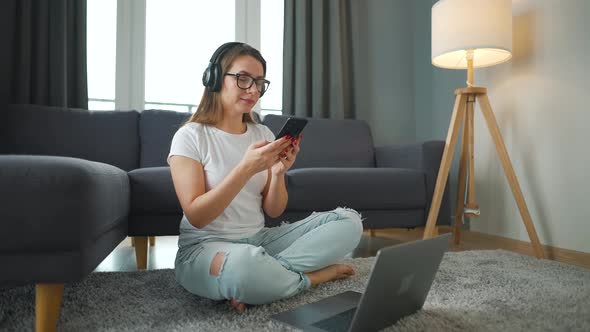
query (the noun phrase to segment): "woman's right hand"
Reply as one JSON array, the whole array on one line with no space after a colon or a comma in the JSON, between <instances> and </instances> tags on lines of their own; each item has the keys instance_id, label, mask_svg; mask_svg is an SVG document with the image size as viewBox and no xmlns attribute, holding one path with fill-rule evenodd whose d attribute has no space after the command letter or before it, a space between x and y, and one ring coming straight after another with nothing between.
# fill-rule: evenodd
<instances>
[{"instance_id":1,"label":"woman's right hand","mask_svg":"<svg viewBox=\"0 0 590 332\"><path fill-rule=\"evenodd\" d=\"M291 140L285 137L279 139L272 142L265 141L261 141L251 144L245 153L240 163L240 164L251 176L257 173L268 169L278 162L280 162L280 154L291 145Z\"/></svg>"}]
</instances>

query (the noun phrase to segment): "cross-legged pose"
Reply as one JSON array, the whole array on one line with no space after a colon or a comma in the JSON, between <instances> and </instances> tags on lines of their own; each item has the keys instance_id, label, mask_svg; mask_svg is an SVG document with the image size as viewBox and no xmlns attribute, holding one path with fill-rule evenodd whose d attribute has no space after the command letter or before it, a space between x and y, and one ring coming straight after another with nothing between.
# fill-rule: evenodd
<instances>
[{"instance_id":1,"label":"cross-legged pose","mask_svg":"<svg viewBox=\"0 0 590 332\"><path fill-rule=\"evenodd\" d=\"M216 300L227 299L239 312L243 312L246 304L262 304L289 297L321 283L354 275L352 266L335 263L349 253L358 245L362 232L362 225L359 213L351 209L337 208L331 211L313 213L305 219L275 227L264 227L264 212L272 217L279 217L286 208L288 197L285 182L285 174L293 164L300 149L299 144L301 137L284 137L276 140L273 134L266 126L255 123L250 113L253 107L264 94L270 82L265 79L266 61L257 50L245 43L225 43L215 51L203 76L203 83L206 87L196 113L175 133L168 158L176 193L184 213L180 226L179 248L175 262L175 271L178 282L191 293Z\"/></svg>"}]
</instances>

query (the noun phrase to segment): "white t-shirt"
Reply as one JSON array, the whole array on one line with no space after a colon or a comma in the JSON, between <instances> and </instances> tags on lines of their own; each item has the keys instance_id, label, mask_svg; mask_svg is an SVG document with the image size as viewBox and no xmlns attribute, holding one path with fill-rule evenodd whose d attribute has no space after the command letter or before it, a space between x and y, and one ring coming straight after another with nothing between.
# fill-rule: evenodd
<instances>
[{"instance_id":1,"label":"white t-shirt","mask_svg":"<svg viewBox=\"0 0 590 332\"><path fill-rule=\"evenodd\" d=\"M196 123L189 123L180 128L173 137L169 154L167 159L168 164L171 156L176 155L184 156L200 162L204 168L206 191L216 187L237 165L241 160L247 149L252 143L265 140L271 141L275 139L274 134L266 126L259 124L247 123L247 131L242 134L231 134L212 126ZM180 226L179 248L192 244L207 238L217 237L229 239L242 239L253 235L264 227L264 215L262 209L262 193L269 173L265 170L254 175L219 216L203 228L197 228L190 223L184 214Z\"/></svg>"}]
</instances>

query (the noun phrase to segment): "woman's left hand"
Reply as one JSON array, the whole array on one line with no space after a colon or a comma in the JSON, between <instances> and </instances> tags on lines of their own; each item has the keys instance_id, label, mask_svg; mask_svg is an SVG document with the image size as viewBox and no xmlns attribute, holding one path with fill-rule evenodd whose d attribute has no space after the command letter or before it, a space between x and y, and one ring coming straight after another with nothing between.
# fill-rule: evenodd
<instances>
[{"instance_id":1,"label":"woman's left hand","mask_svg":"<svg viewBox=\"0 0 590 332\"><path fill-rule=\"evenodd\" d=\"M295 161L297 155L300 150L299 144L302 137L301 133L298 137L291 137L292 145L279 154L279 161L272 166L271 170L274 175L283 175L291 168Z\"/></svg>"}]
</instances>

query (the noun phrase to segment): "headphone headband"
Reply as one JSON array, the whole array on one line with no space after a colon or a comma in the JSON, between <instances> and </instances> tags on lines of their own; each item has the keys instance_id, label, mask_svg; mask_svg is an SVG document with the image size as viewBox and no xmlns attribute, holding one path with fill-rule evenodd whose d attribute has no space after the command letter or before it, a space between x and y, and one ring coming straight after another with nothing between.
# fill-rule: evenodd
<instances>
[{"instance_id":1,"label":"headphone headband","mask_svg":"<svg viewBox=\"0 0 590 332\"><path fill-rule=\"evenodd\" d=\"M238 42L227 42L218 47L214 53L213 54L210 60L210 63L214 64L218 64L221 57L225 52L235 46L243 44L244 43Z\"/></svg>"}]
</instances>

